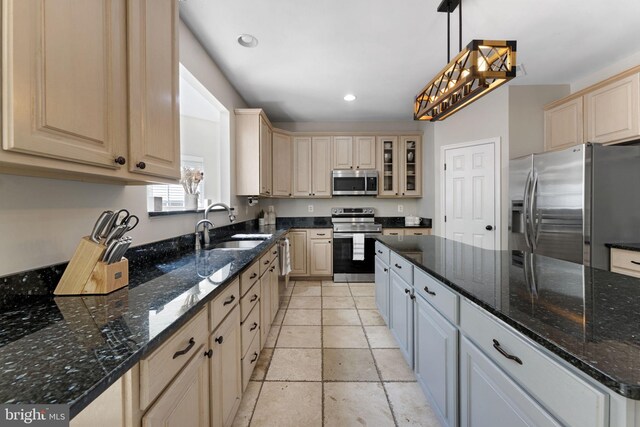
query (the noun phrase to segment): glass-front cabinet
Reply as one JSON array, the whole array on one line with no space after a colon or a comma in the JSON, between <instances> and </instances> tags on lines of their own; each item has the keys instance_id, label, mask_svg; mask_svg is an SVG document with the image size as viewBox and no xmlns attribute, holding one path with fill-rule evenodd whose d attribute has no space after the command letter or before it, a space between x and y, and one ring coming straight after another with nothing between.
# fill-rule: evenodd
<instances>
[{"instance_id":1,"label":"glass-front cabinet","mask_svg":"<svg viewBox=\"0 0 640 427\"><path fill-rule=\"evenodd\" d=\"M409 137L404 136L400 138L400 186L399 191L401 196L421 196L421 188L422 176L421 165L422 161L421 146L421 139L415 136Z\"/></svg>"},{"instance_id":2,"label":"glass-front cabinet","mask_svg":"<svg viewBox=\"0 0 640 427\"><path fill-rule=\"evenodd\" d=\"M378 161L379 187L378 197L421 197L422 165L421 140L420 136L388 136L388 137L377 137Z\"/></svg>"},{"instance_id":3,"label":"glass-front cabinet","mask_svg":"<svg viewBox=\"0 0 640 427\"><path fill-rule=\"evenodd\" d=\"M380 166L378 171L379 175L379 196L387 196L394 197L399 195L399 186L398 180L399 176L398 153L398 136L392 136L390 137L378 137L378 161Z\"/></svg>"}]
</instances>

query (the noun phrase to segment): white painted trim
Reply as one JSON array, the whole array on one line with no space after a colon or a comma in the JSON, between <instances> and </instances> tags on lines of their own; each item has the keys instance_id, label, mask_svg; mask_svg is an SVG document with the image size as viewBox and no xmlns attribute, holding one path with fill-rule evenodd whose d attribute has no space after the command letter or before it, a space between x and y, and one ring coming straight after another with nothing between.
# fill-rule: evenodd
<instances>
[{"instance_id":1,"label":"white painted trim","mask_svg":"<svg viewBox=\"0 0 640 427\"><path fill-rule=\"evenodd\" d=\"M494 137L485 139L441 146L440 149L440 163L439 167L440 175L440 204L441 208L440 217L435 219L438 225L438 229L441 230L442 237L446 237L446 225L443 218L446 214L446 180L444 167L446 160L446 150L462 148L487 144L494 144L494 169L495 173L494 178L494 232L494 250L501 250L502 229L501 218L502 214L501 207L502 191L501 193L502 179L502 144L501 137Z\"/></svg>"}]
</instances>

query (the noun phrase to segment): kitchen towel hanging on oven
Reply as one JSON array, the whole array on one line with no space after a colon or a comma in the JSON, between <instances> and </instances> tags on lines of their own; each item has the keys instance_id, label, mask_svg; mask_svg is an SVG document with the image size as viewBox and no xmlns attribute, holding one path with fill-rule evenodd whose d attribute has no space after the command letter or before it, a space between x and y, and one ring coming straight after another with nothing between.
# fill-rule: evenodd
<instances>
[{"instance_id":1,"label":"kitchen towel hanging on oven","mask_svg":"<svg viewBox=\"0 0 640 427\"><path fill-rule=\"evenodd\" d=\"M365 242L365 237L363 233L353 233L353 261L363 261L365 258L364 248Z\"/></svg>"}]
</instances>

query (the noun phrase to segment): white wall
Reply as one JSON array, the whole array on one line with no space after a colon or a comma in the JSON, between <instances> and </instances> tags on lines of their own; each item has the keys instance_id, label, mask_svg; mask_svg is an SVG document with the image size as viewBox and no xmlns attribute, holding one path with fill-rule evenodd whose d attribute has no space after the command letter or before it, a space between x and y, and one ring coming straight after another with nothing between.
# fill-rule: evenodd
<instances>
[{"instance_id":1,"label":"white wall","mask_svg":"<svg viewBox=\"0 0 640 427\"><path fill-rule=\"evenodd\" d=\"M633 67L640 65L640 51L639 51L618 60L602 68L595 68L596 67L602 67L601 63L594 64L595 71L594 71L579 79L574 80L571 84L571 93L575 92L597 83Z\"/></svg>"},{"instance_id":2,"label":"white wall","mask_svg":"<svg viewBox=\"0 0 640 427\"><path fill-rule=\"evenodd\" d=\"M140 224L131 234L137 245L192 232L196 219L196 214L149 218L146 212L146 188L142 186L130 186L108 185L4 175L0 175L0 276L69 260L80 237L89 233L98 214L105 209L126 208L141 218ZM180 62L230 111L247 105L184 24L180 23L179 33L180 41ZM247 208L245 200L231 197L232 204L239 205L238 216L239 221L256 216L256 208ZM231 115L231 194L235 195L235 151L233 146L235 126ZM215 213L210 217L218 226L228 224L228 219L224 213Z\"/></svg>"},{"instance_id":3,"label":"white wall","mask_svg":"<svg viewBox=\"0 0 640 427\"><path fill-rule=\"evenodd\" d=\"M423 197L417 201L417 215L422 217L434 219L435 211L435 178L436 168L434 163L435 125L430 122L420 122L424 133L423 140L423 181L422 185L423 191Z\"/></svg>"}]
</instances>

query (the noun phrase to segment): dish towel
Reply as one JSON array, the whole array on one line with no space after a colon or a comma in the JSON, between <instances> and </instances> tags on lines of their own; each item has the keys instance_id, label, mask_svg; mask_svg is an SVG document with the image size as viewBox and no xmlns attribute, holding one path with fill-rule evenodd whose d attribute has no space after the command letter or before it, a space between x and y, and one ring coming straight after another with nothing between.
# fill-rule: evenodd
<instances>
[{"instance_id":1,"label":"dish towel","mask_svg":"<svg viewBox=\"0 0 640 427\"><path fill-rule=\"evenodd\" d=\"M284 276L288 275L291 271L290 252L290 243L288 238L286 238L281 241L279 245L280 259L280 275Z\"/></svg>"},{"instance_id":2,"label":"dish towel","mask_svg":"<svg viewBox=\"0 0 640 427\"><path fill-rule=\"evenodd\" d=\"M363 233L353 233L353 261L362 261L365 259L364 248L364 243L365 239Z\"/></svg>"}]
</instances>

